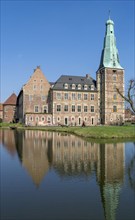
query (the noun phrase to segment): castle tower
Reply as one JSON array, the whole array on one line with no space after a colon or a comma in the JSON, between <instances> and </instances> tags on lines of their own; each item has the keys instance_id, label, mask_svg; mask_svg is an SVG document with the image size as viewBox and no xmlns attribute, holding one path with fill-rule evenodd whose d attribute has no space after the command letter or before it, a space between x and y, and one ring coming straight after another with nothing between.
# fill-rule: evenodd
<instances>
[{"instance_id":1,"label":"castle tower","mask_svg":"<svg viewBox=\"0 0 135 220\"><path fill-rule=\"evenodd\" d=\"M116 88L118 88L124 95L124 69L121 67L119 59L118 52L116 45L116 41L114 31L114 22L109 18L106 23L106 31L104 41L103 49L102 51L100 64L97 73L97 88L99 93L98 96L98 103L100 114L99 113L100 116L99 120L101 124L107 124L105 125L114 124L119 124L123 123L124 119L124 101L121 97L117 92Z\"/></svg>"}]
</instances>

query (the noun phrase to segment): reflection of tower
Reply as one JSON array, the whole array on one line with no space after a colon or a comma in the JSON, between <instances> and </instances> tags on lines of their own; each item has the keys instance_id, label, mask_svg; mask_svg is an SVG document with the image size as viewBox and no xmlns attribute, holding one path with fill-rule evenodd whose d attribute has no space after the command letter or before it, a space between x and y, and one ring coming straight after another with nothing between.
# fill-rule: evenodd
<instances>
[{"instance_id":1,"label":"reflection of tower","mask_svg":"<svg viewBox=\"0 0 135 220\"><path fill-rule=\"evenodd\" d=\"M116 212L117 206L118 208L119 195L124 176L124 144L122 143L118 143L116 144L101 144L100 146L100 150L98 166L97 172L98 180L100 188L101 196L105 214L105 219L108 220L114 220L115 218Z\"/></svg>"}]
</instances>

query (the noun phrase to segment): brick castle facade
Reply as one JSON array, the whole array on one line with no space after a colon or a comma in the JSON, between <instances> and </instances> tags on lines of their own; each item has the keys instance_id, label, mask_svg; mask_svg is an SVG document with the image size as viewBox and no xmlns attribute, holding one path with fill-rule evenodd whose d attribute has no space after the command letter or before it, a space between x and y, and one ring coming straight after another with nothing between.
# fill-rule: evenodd
<instances>
[{"instance_id":1,"label":"brick castle facade","mask_svg":"<svg viewBox=\"0 0 135 220\"><path fill-rule=\"evenodd\" d=\"M117 93L116 88L118 88L124 95L124 70L121 66L119 60L118 51L116 46L116 42L114 32L114 25L113 21L109 19L106 23L106 30L100 64L98 69L96 73L96 81L88 74L85 76L80 76L62 75L57 81L53 83L49 83L39 66L35 69L32 75L26 84L22 88L17 98L16 105L16 110L15 119L20 122L24 123L24 124L33 126L38 125L42 126L51 125L62 125L81 126L83 123L87 126L103 124L107 125L114 124L120 124L124 122L124 114L125 109L124 106L124 102L120 95Z\"/></svg>"}]
</instances>

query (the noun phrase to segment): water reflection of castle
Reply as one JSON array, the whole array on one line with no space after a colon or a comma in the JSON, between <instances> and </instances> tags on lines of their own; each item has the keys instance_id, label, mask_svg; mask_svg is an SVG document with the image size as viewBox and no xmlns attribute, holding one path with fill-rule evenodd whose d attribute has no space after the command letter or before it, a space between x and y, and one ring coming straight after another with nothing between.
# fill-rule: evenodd
<instances>
[{"instance_id":1,"label":"water reflection of castle","mask_svg":"<svg viewBox=\"0 0 135 220\"><path fill-rule=\"evenodd\" d=\"M124 177L124 143L115 143L105 144L91 143L72 135L58 133L39 131L33 131L27 130L22 132L18 135L15 134L15 143L18 154L23 166L28 172L36 186L39 186L44 177L47 173L50 167L53 167L56 172L62 177L79 176L90 176L94 173L96 173L97 179L100 189L101 196L105 214L106 220L111 220L115 219L115 215L118 204L119 197L119 193ZM7 142L5 146L9 148L10 142L10 138L8 143L6 137L2 140Z\"/></svg>"}]
</instances>

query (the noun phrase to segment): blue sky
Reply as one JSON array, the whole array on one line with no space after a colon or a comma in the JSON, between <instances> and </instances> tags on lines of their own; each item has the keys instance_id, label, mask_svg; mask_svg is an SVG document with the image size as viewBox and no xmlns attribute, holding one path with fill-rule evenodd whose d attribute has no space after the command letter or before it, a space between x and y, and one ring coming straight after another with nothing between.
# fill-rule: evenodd
<instances>
[{"instance_id":1,"label":"blue sky","mask_svg":"<svg viewBox=\"0 0 135 220\"><path fill-rule=\"evenodd\" d=\"M134 20L135 16L134 9L134 1L129 0L125 1L65 1L29 1L1 1L1 102L4 102L14 91L17 96L21 88L29 79L37 65L40 65L42 70L48 81L53 82L57 80L62 74L73 75L84 75L88 73L96 80L96 74L100 61L101 53L103 46L103 42L105 34L105 23L108 18L108 11L111 10L111 18L115 24L114 29L115 27L116 44L119 52L120 63L125 70L125 83L127 84L129 79L133 78L135 73L134 56L135 43L134 26Z\"/></svg>"}]
</instances>

